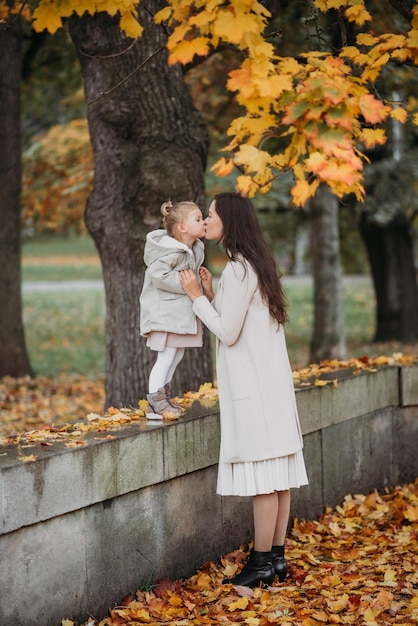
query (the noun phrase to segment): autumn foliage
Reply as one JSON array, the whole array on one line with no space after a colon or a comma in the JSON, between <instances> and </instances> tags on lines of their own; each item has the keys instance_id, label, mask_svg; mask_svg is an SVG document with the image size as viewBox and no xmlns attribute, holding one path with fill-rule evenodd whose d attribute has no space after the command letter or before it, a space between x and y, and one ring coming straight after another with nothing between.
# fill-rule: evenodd
<instances>
[{"instance_id":1,"label":"autumn foliage","mask_svg":"<svg viewBox=\"0 0 418 626\"><path fill-rule=\"evenodd\" d=\"M74 120L65 125L52 126L44 135L35 139L23 156L22 202L22 219L26 228L38 233L45 232L85 234L86 229L83 217L87 199L93 185L93 156L88 133L86 120Z\"/></svg>"},{"instance_id":2,"label":"autumn foliage","mask_svg":"<svg viewBox=\"0 0 418 626\"><path fill-rule=\"evenodd\" d=\"M372 15L369 5L362 0L316 0L306 5L311 12L304 20L314 22L318 35L313 46L306 46L305 37L300 33L300 52L292 56L282 56L268 34L268 27L272 17L265 5L255 0L236 0L205 2L198 0L171 0L153 18L168 31L169 62L186 64L214 53L224 46L234 47L241 55L241 64L229 73L226 87L234 93L243 113L232 121L228 131L230 141L224 148L225 154L212 166L219 175L227 175L237 167L241 172L237 179L238 190L251 196L260 191L265 194L279 175L291 169L295 182L291 192L294 204L303 206L321 183L326 183L338 197L353 193L359 201L364 199L363 168L369 150L386 141L384 122L392 118L403 124L408 118L418 124L417 100L411 97L408 101L390 102L378 92L378 82L390 66L392 72L402 65L412 68L418 64L418 1L411 4L410 23L401 31L395 22L390 32L382 32L378 15ZM73 12L80 15L102 11L119 16L121 28L129 38L141 37L143 28L137 19L137 8L140 3L135 0L40 0L33 13L23 4L25 14L36 30L54 33ZM326 39L321 21L328 17L330 11L343 34L349 27L355 34L353 42L344 39L338 50ZM13 10L20 10L18 2Z\"/></svg>"}]
</instances>

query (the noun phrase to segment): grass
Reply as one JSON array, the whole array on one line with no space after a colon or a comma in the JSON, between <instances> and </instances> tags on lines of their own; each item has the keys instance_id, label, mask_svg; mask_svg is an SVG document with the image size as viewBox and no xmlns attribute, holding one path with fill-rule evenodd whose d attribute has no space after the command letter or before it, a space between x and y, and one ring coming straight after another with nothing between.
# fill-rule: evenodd
<instances>
[{"instance_id":1,"label":"grass","mask_svg":"<svg viewBox=\"0 0 418 626\"><path fill-rule=\"evenodd\" d=\"M63 291L57 292L23 292L25 333L30 359L36 373L51 376L61 373L76 373L89 376L103 376L105 359L104 321L105 317L104 295L102 291ZM56 239L25 245L23 251L24 281L97 279L101 277L100 264L93 243L86 240ZM390 354L394 351L404 351L417 346L401 346L397 344L376 345L372 343L375 314L375 301L371 281L364 277L345 279L343 290L345 325L348 357L356 357L364 355ZM294 370L308 364L313 314L312 287L309 281L301 279L287 282L285 277L284 284L289 303L290 320L286 332L290 360Z\"/></svg>"},{"instance_id":2,"label":"grass","mask_svg":"<svg viewBox=\"0 0 418 626\"><path fill-rule=\"evenodd\" d=\"M88 236L75 238L67 237L45 237L32 242L24 243L22 259L22 278L23 282L81 280L100 280L102 276L101 264L94 243Z\"/></svg>"},{"instance_id":3,"label":"grass","mask_svg":"<svg viewBox=\"0 0 418 626\"><path fill-rule=\"evenodd\" d=\"M85 291L41 293L27 293L23 295L26 341L31 363L36 374L54 376L60 373L76 373L95 377L104 375L105 367L105 339L104 334L105 304L103 291Z\"/></svg>"}]
</instances>

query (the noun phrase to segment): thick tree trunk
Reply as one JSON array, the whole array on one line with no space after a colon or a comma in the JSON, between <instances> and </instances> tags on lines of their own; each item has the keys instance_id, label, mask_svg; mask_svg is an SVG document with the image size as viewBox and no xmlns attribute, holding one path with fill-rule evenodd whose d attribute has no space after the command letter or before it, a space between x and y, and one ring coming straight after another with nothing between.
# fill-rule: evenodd
<instances>
[{"instance_id":1,"label":"thick tree trunk","mask_svg":"<svg viewBox=\"0 0 418 626\"><path fill-rule=\"evenodd\" d=\"M313 364L325 359L345 359L346 353L342 291L342 274L340 260L340 252L338 222L338 199L330 190L328 186L322 185L310 203L311 213L311 247L314 287L314 322L310 350L310 360Z\"/></svg>"},{"instance_id":2,"label":"thick tree trunk","mask_svg":"<svg viewBox=\"0 0 418 626\"><path fill-rule=\"evenodd\" d=\"M96 244L102 261L106 296L106 404L117 406L135 405L147 392L148 375L155 359L139 335L139 299L144 273L143 252L146 234L150 230L161 226L159 208L164 200L194 200L204 210L204 175L208 145L207 132L200 116L193 106L179 66L168 67L165 47L166 35L163 29L154 25L145 10L140 16L147 29L138 41L127 40L120 31L116 20L103 13L70 19L70 33L79 53L85 84L89 126L95 161L94 187L86 211L86 224ZM189 349L174 379L174 394L196 388L204 381L213 380L210 343L205 332L205 348ZM147 2L147 8L153 13L164 5L160 2Z\"/></svg>"},{"instance_id":3,"label":"thick tree trunk","mask_svg":"<svg viewBox=\"0 0 418 626\"><path fill-rule=\"evenodd\" d=\"M374 341L381 342L396 340L405 342L418 340L418 290L416 274L414 263L413 240L411 230L411 226L404 213L398 213L390 223L383 225L374 223L363 213L360 224L360 229L369 257L377 301L376 330Z\"/></svg>"},{"instance_id":4,"label":"thick tree trunk","mask_svg":"<svg viewBox=\"0 0 418 626\"><path fill-rule=\"evenodd\" d=\"M21 280L21 236L20 203L21 167L20 132L20 95L21 73L21 36L19 16L13 15L4 23L0 24L0 241L0 292L1 296L0 319L0 377L7 375L17 377L32 374L25 343L22 315Z\"/></svg>"}]
</instances>

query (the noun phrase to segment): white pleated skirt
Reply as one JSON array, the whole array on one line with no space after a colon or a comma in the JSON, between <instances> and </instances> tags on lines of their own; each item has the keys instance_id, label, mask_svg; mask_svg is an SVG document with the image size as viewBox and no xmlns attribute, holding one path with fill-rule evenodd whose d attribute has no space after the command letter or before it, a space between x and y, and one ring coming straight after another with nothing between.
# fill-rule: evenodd
<instances>
[{"instance_id":1,"label":"white pleated skirt","mask_svg":"<svg viewBox=\"0 0 418 626\"><path fill-rule=\"evenodd\" d=\"M302 449L294 454L282 457L260 461L231 463L223 461L221 452L218 469L217 494L225 496L229 495L246 496L251 496L271 493L275 491L282 491L308 484L308 479Z\"/></svg>"}]
</instances>

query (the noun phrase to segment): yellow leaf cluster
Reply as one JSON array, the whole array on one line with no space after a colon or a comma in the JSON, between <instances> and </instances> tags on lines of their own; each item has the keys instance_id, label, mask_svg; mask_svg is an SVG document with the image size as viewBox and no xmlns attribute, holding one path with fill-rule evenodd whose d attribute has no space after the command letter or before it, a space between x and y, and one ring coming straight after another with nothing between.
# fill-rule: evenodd
<instances>
[{"instance_id":1,"label":"yellow leaf cluster","mask_svg":"<svg viewBox=\"0 0 418 626\"><path fill-rule=\"evenodd\" d=\"M186 2L179 0L172 0L169 6L159 11L154 18L157 23L166 22L173 31L168 40L169 62L173 64L178 62L187 63L192 59L195 54L207 54L210 48L216 48L220 41L235 45L244 50L248 51L249 55L267 56L272 54L272 46L266 43L262 36L263 31L266 25L266 19L270 14L261 3L254 0L230 0L226 4L215 0L204 2L200 0L193 0ZM201 36L202 47L206 46L206 51L199 50L193 53L186 50L188 44L192 46L194 41Z\"/></svg>"},{"instance_id":2,"label":"yellow leaf cluster","mask_svg":"<svg viewBox=\"0 0 418 626\"><path fill-rule=\"evenodd\" d=\"M403 124L409 117L416 123L416 111L379 101L373 90L373 85L389 62L418 64L418 1L414 4L410 31L405 34L391 32L380 34L366 30L371 16L364 0L314 0L315 8L324 13L334 9L342 17L365 31L357 35L356 45L344 47L338 56L312 50L295 58L280 57L264 35L270 12L259 0L171 0L154 17L156 23L163 23L171 32L167 44L170 64L191 62L197 57L205 57L222 43L239 49L242 54L242 63L228 75L227 86L245 112L229 128L228 157L220 159L213 168L219 175L228 175L235 164L243 174L237 178L237 188L250 196L268 191L282 171L293 170L295 177L292 199L295 204L302 205L313 195L320 183L326 183L338 197L353 193L359 201L364 199L363 164L367 159L362 151L384 143L385 135L380 125L390 116ZM41 0L34 14L34 28L54 32L61 26L63 18L75 13L106 11L112 15L119 14L121 27L130 37L140 37L143 28L136 19L138 0Z\"/></svg>"},{"instance_id":3,"label":"yellow leaf cluster","mask_svg":"<svg viewBox=\"0 0 418 626\"><path fill-rule=\"evenodd\" d=\"M138 0L44 0L40 0L39 4L33 13L33 26L36 31L40 32L46 30L53 35L63 24L62 19L69 17L74 13L81 16L85 13L93 14L101 11L106 12L113 16L119 13L120 19L120 26L127 36L134 38L141 36L143 29L137 19Z\"/></svg>"},{"instance_id":4,"label":"yellow leaf cluster","mask_svg":"<svg viewBox=\"0 0 418 626\"><path fill-rule=\"evenodd\" d=\"M24 223L36 227L38 232L63 232L71 227L78 232L85 232L85 225L83 217L84 208L93 183L93 158L87 125L87 120L72 120L66 125L53 126L42 136L38 137L29 150L23 154L22 201L22 218Z\"/></svg>"}]
</instances>

